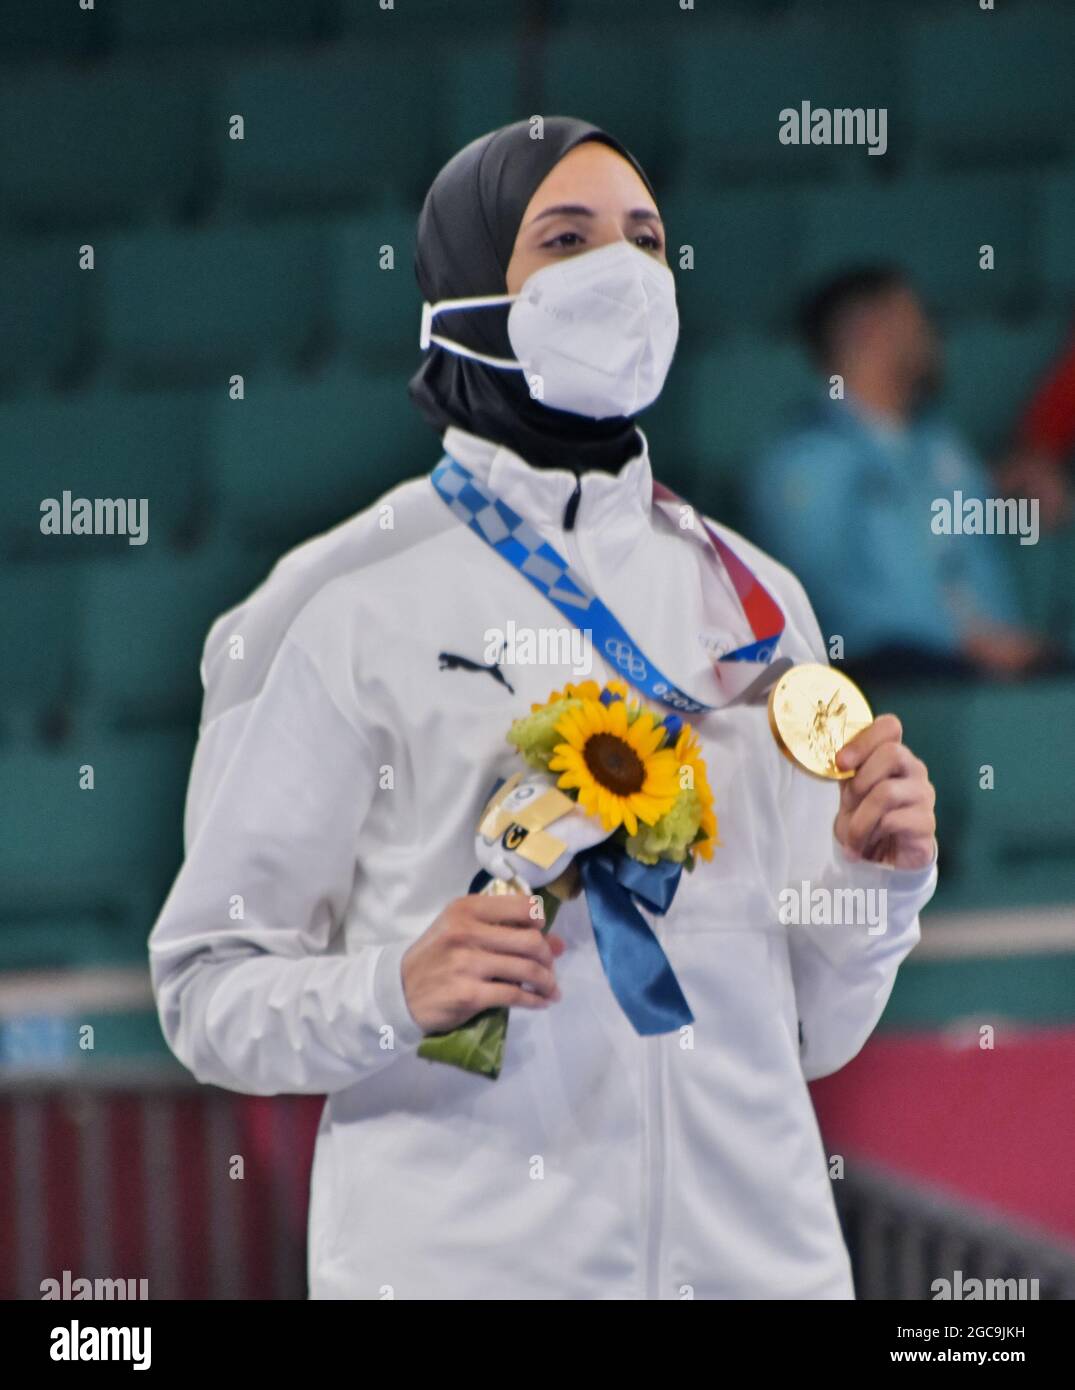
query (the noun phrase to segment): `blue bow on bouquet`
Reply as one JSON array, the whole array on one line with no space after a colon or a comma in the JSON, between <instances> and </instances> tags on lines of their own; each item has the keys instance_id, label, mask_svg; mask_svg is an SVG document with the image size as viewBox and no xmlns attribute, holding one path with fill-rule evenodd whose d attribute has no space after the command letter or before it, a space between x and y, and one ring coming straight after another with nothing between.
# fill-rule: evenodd
<instances>
[{"instance_id":1,"label":"blue bow on bouquet","mask_svg":"<svg viewBox=\"0 0 1075 1390\"><path fill-rule=\"evenodd\" d=\"M638 1034L645 1036L671 1032L695 1020L660 942L637 908L636 899L650 911L663 916L673 901L683 866L665 859L649 866L629 857L624 851L601 846L576 856L601 962L614 995Z\"/></svg>"},{"instance_id":2,"label":"blue bow on bouquet","mask_svg":"<svg viewBox=\"0 0 1075 1390\"><path fill-rule=\"evenodd\" d=\"M660 943L634 903L636 898L657 915L665 915L674 898L684 866L664 859L651 867L629 857L624 851L601 845L576 857L601 963L615 997L635 1029L642 1036L673 1032L695 1019ZM468 892L477 893L489 880L490 874L480 870L470 882Z\"/></svg>"}]
</instances>

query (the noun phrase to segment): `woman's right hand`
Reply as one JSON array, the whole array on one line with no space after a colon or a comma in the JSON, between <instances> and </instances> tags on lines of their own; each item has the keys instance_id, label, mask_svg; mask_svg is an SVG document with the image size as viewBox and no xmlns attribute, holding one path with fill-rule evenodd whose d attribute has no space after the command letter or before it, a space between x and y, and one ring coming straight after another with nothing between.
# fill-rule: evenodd
<instances>
[{"instance_id":1,"label":"woman's right hand","mask_svg":"<svg viewBox=\"0 0 1075 1390\"><path fill-rule=\"evenodd\" d=\"M541 899L520 894L487 895L473 894L454 899L402 956L401 970L405 999L412 1015L425 1032L445 1032L457 1027L487 1008L498 1006L544 1008L561 998L552 966L565 947L562 937L542 933Z\"/></svg>"}]
</instances>

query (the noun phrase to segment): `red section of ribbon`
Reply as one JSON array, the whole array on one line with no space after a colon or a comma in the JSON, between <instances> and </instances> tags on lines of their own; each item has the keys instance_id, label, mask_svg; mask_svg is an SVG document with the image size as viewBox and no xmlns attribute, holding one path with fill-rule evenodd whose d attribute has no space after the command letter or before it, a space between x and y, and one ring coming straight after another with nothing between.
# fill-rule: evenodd
<instances>
[{"instance_id":1,"label":"red section of ribbon","mask_svg":"<svg viewBox=\"0 0 1075 1390\"><path fill-rule=\"evenodd\" d=\"M784 615L779 606L753 573L702 516L702 524L711 546L729 575L754 637L758 641L768 641L783 631ZM679 495L662 483L653 480L653 498L655 502L665 502L690 507Z\"/></svg>"}]
</instances>

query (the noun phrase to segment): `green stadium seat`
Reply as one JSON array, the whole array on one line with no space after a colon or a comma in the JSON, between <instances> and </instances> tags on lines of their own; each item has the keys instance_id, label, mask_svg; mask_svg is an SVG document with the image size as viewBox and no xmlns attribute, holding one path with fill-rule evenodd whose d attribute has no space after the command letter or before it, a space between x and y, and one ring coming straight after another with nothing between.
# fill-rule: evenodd
<instances>
[{"instance_id":1,"label":"green stadium seat","mask_svg":"<svg viewBox=\"0 0 1075 1390\"><path fill-rule=\"evenodd\" d=\"M587 23L614 23L621 28L624 24L652 22L654 6L650 0L546 0L550 20L559 25L573 25ZM787 7L787 0L722 0L721 12L734 12L746 20L763 18L767 13ZM683 12L682 16L677 13L675 4L671 7L673 15L672 24L682 17L684 23L697 23L703 19L704 6L696 4L695 13Z\"/></svg>"},{"instance_id":2,"label":"green stadium seat","mask_svg":"<svg viewBox=\"0 0 1075 1390\"><path fill-rule=\"evenodd\" d=\"M961 857L962 869L982 901L1004 906L1031 903L1063 902L1075 896L1075 831L1068 736L1075 707L1075 684L1070 677L1009 687L980 687L963 704L964 785L968 788L966 834ZM995 785L992 790L979 790L979 768L987 764L994 768Z\"/></svg>"},{"instance_id":3,"label":"green stadium seat","mask_svg":"<svg viewBox=\"0 0 1075 1390\"><path fill-rule=\"evenodd\" d=\"M763 448L770 432L782 426L784 413L807 395L817 394L817 383L798 349L785 342L744 337L718 350L698 355L685 365L693 387L694 408L691 414L692 451L698 456L738 468Z\"/></svg>"},{"instance_id":4,"label":"green stadium seat","mask_svg":"<svg viewBox=\"0 0 1075 1390\"><path fill-rule=\"evenodd\" d=\"M1066 316L1045 315L1016 327L1004 323L970 324L953 330L946 345L944 406L986 459L996 458L1009 447L1018 419L1040 377L1066 343L1070 325Z\"/></svg>"},{"instance_id":5,"label":"green stadium seat","mask_svg":"<svg viewBox=\"0 0 1075 1390\"><path fill-rule=\"evenodd\" d=\"M968 782L964 746L965 722L963 711L967 696L965 687L949 682L876 682L865 682L864 691L874 713L895 713L902 726L904 743L926 763L937 794L938 839L942 857L942 881L937 892L947 891L950 882L949 869L954 876L958 868L959 854L967 819L967 803L975 785Z\"/></svg>"},{"instance_id":6,"label":"green stadium seat","mask_svg":"<svg viewBox=\"0 0 1075 1390\"><path fill-rule=\"evenodd\" d=\"M1075 61L1075 18L1068 7L1051 3L1023 4L1014 7L998 6L995 13L984 13L975 5L957 12L925 15L910 24L908 36L908 88L916 154L933 162L950 165L1013 163L1021 167L1033 159L1048 160L1073 152L1072 121L1075 115L1072 80Z\"/></svg>"},{"instance_id":7,"label":"green stadium seat","mask_svg":"<svg viewBox=\"0 0 1075 1390\"><path fill-rule=\"evenodd\" d=\"M1022 310L1033 295L1032 236L1035 228L1035 207L1030 180L1019 175L1002 172L987 175L978 173L905 179L888 187L833 187L804 191L805 269L811 281L834 274L854 264L879 260L894 262L908 271L931 304L945 313L979 316ZM979 247L986 243L995 247L995 269L979 269Z\"/></svg>"},{"instance_id":8,"label":"green stadium seat","mask_svg":"<svg viewBox=\"0 0 1075 1390\"><path fill-rule=\"evenodd\" d=\"M338 20L344 33L365 38L391 36L401 33L413 39L416 31L420 34L435 32L437 39L468 34L471 28L479 28L486 32L491 28L517 29L525 18L525 11L518 5L506 4L490 5L488 0L396 0L392 11L382 10L376 0L338 0Z\"/></svg>"},{"instance_id":9,"label":"green stadium seat","mask_svg":"<svg viewBox=\"0 0 1075 1390\"><path fill-rule=\"evenodd\" d=\"M292 0L242 0L241 4L221 4L219 0L183 0L183 4L146 4L144 0L110 0L116 39L122 49L155 47L159 45L216 46L233 43L301 42L319 37L332 6L321 0L310 0L298 6Z\"/></svg>"},{"instance_id":10,"label":"green stadium seat","mask_svg":"<svg viewBox=\"0 0 1075 1390\"><path fill-rule=\"evenodd\" d=\"M0 431L4 452L4 508L0 510L0 552L12 557L52 560L137 552L127 536L41 534L43 499L61 501L65 490L74 498L148 500L149 546L152 550L188 534L198 514L205 399L195 391L130 394L103 390L75 395L37 394L0 402Z\"/></svg>"},{"instance_id":11,"label":"green stadium seat","mask_svg":"<svg viewBox=\"0 0 1075 1390\"><path fill-rule=\"evenodd\" d=\"M0 907L0 971L28 971L94 968L145 962L148 928L134 927L122 917L83 915L73 908L67 915L11 918Z\"/></svg>"},{"instance_id":12,"label":"green stadium seat","mask_svg":"<svg viewBox=\"0 0 1075 1390\"><path fill-rule=\"evenodd\" d=\"M6 4L0 12L0 54L6 62L73 60L100 50L109 39L108 11L99 5L95 11L86 11L66 0L35 0L32 4Z\"/></svg>"},{"instance_id":13,"label":"green stadium seat","mask_svg":"<svg viewBox=\"0 0 1075 1390\"><path fill-rule=\"evenodd\" d=\"M637 157L658 188L673 149L674 119L673 92L677 77L666 37L676 26L626 26L617 23L610 33L608 24L598 27L575 26L552 32L546 43L541 68L541 109L546 113L576 116L601 126L621 142Z\"/></svg>"},{"instance_id":14,"label":"green stadium seat","mask_svg":"<svg viewBox=\"0 0 1075 1390\"><path fill-rule=\"evenodd\" d=\"M189 233L158 231L114 235L101 244L98 265L104 379L127 385L165 386L195 381L216 381L225 390L230 374L250 372L256 363L275 358L297 360L311 348L324 325L322 270L324 238L319 226L304 220L266 227L228 227Z\"/></svg>"},{"instance_id":15,"label":"green stadium seat","mask_svg":"<svg viewBox=\"0 0 1075 1390\"><path fill-rule=\"evenodd\" d=\"M181 860L183 808L194 742L194 730L188 734L152 733L123 738L82 736L58 749L17 748L0 751L0 880L4 885L0 921L72 914L138 922L146 934ZM94 790L80 789L80 768L93 766Z\"/></svg>"},{"instance_id":16,"label":"green stadium seat","mask_svg":"<svg viewBox=\"0 0 1075 1390\"><path fill-rule=\"evenodd\" d=\"M79 594L77 567L63 564L8 565L0 569L0 669L3 673L4 690L0 710L0 732L6 738L26 738L42 728L44 722L69 700L72 688L73 653L77 637Z\"/></svg>"},{"instance_id":17,"label":"green stadium seat","mask_svg":"<svg viewBox=\"0 0 1075 1390\"><path fill-rule=\"evenodd\" d=\"M1058 949L1043 949L1039 943L1023 951L1015 940L1009 953L996 953L977 938L977 921L989 922L977 913L980 903L968 902L968 914L960 923L966 950L949 955L947 951L932 956L918 949L901 965L892 994L879 1027L885 1033L948 1035L948 1046L978 1041L977 1028L987 1021L1003 1021L998 1045L1003 1046L1025 1028L1024 1045L1037 1034L1046 1050L1051 1029L1071 1029L1075 996L1075 956L1061 944ZM943 877L937 893L922 916L923 935L927 942L933 927L942 925L943 916L960 909L954 901L941 902ZM1051 1064L1043 1065L1037 1078L1044 1095L1052 1095L1060 1076L1049 1076L1062 1065L1059 1053Z\"/></svg>"},{"instance_id":18,"label":"green stadium seat","mask_svg":"<svg viewBox=\"0 0 1075 1390\"><path fill-rule=\"evenodd\" d=\"M1040 271L1048 299L1055 303L1058 297L1070 305L1075 298L1075 178L1069 169L1066 173L1051 176L1042 185L1042 254Z\"/></svg>"},{"instance_id":19,"label":"green stadium seat","mask_svg":"<svg viewBox=\"0 0 1075 1390\"><path fill-rule=\"evenodd\" d=\"M1013 685L875 682L865 689L874 712L894 712L902 723L904 741L926 762L937 793L938 838L942 854L935 907L952 910L1061 902L1075 894L1075 817L1071 809L1070 779L1064 758L1054 748L1057 731L1066 727L1075 711L1075 684L1068 678ZM995 770L995 789L980 789L980 768L989 763Z\"/></svg>"},{"instance_id":20,"label":"green stadium seat","mask_svg":"<svg viewBox=\"0 0 1075 1390\"><path fill-rule=\"evenodd\" d=\"M520 67L522 52L518 39L509 33L466 37L462 19L453 28L454 41L437 43L438 67L435 79L438 118L435 124L432 174L465 145L492 130L533 114L532 109L520 107Z\"/></svg>"},{"instance_id":21,"label":"green stadium seat","mask_svg":"<svg viewBox=\"0 0 1075 1390\"><path fill-rule=\"evenodd\" d=\"M0 241L0 262L5 268L0 280L0 321L7 330L0 335L0 389L51 384L76 374L86 359L91 275L79 268L77 250L70 237Z\"/></svg>"},{"instance_id":22,"label":"green stadium seat","mask_svg":"<svg viewBox=\"0 0 1075 1390\"><path fill-rule=\"evenodd\" d=\"M797 206L784 192L733 188L719 194L676 185L660 198L658 208L665 224L669 259L677 279L677 295L684 348L706 351L722 338L787 324L796 300L799 282L798 264L802 239ZM680 269L680 249L686 244L694 249L694 269Z\"/></svg>"},{"instance_id":23,"label":"green stadium seat","mask_svg":"<svg viewBox=\"0 0 1075 1390\"><path fill-rule=\"evenodd\" d=\"M7 72L0 86L0 220L33 228L53 224L72 229L82 242L96 225L172 210L191 196L204 173L200 117L206 94L197 74L140 63L126 63L91 72L49 67Z\"/></svg>"},{"instance_id":24,"label":"green stadium seat","mask_svg":"<svg viewBox=\"0 0 1075 1390\"><path fill-rule=\"evenodd\" d=\"M80 727L134 730L168 725L197 727L202 691L199 670L204 640L214 619L241 600L265 576L261 565L234 546L203 548L188 555L104 561L86 566L83 579L83 617L79 637L78 682Z\"/></svg>"},{"instance_id":25,"label":"green stadium seat","mask_svg":"<svg viewBox=\"0 0 1075 1390\"><path fill-rule=\"evenodd\" d=\"M225 535L237 535L247 542L294 544L345 519L403 480L430 471L440 456L439 441L407 396L405 376L367 377L338 367L311 383L274 382L263 387L258 398L220 404L215 415L211 467L219 503L218 522Z\"/></svg>"},{"instance_id":26,"label":"green stadium seat","mask_svg":"<svg viewBox=\"0 0 1075 1390\"><path fill-rule=\"evenodd\" d=\"M723 184L728 180L780 179L792 183L829 174L856 179L880 172L870 166L896 162L901 151L902 65L898 42L890 27L849 11L834 23L811 17L781 15L758 23L696 24L693 15L674 25L676 50L666 63L674 78L673 115L689 177ZM780 143L780 112L788 108L798 111L807 99L814 109L886 108L888 112L887 154L871 157L865 147Z\"/></svg>"},{"instance_id":27,"label":"green stadium seat","mask_svg":"<svg viewBox=\"0 0 1075 1390\"><path fill-rule=\"evenodd\" d=\"M344 353L366 367L414 369L418 350L421 300L414 273L415 216L410 210L388 209L381 212L358 215L334 222L326 229L328 273L331 278L330 301ZM381 269L381 247L392 247L394 268Z\"/></svg>"},{"instance_id":28,"label":"green stadium seat","mask_svg":"<svg viewBox=\"0 0 1075 1390\"><path fill-rule=\"evenodd\" d=\"M694 381L688 366L692 355L680 353L677 358L658 400L639 415L639 424L647 439L654 475L699 508L708 509L714 501L714 493L704 497L698 487L698 461L690 451L694 437L688 416L694 401Z\"/></svg>"},{"instance_id":29,"label":"green stadium seat","mask_svg":"<svg viewBox=\"0 0 1075 1390\"><path fill-rule=\"evenodd\" d=\"M1013 545L1011 549L1012 571L1020 601L1020 609L1031 627L1067 647L1075 654L1075 527L1069 524L1063 531L1042 534L1034 546Z\"/></svg>"},{"instance_id":30,"label":"green stadium seat","mask_svg":"<svg viewBox=\"0 0 1075 1390\"><path fill-rule=\"evenodd\" d=\"M211 120L219 128L222 205L247 210L342 209L386 200L394 191L416 200L424 193L430 177L443 76L427 46L383 41L340 44L325 52L265 56L226 63L211 105ZM227 139L227 126L233 114L244 116L245 139Z\"/></svg>"},{"instance_id":31,"label":"green stadium seat","mask_svg":"<svg viewBox=\"0 0 1075 1390\"><path fill-rule=\"evenodd\" d=\"M745 336L715 350L677 359L662 397L641 421L654 450L656 473L672 485L681 488L691 501L730 526L743 528L742 474L782 425L787 411L817 387L799 351L785 342ZM675 460L675 468L657 464L661 456Z\"/></svg>"}]
</instances>

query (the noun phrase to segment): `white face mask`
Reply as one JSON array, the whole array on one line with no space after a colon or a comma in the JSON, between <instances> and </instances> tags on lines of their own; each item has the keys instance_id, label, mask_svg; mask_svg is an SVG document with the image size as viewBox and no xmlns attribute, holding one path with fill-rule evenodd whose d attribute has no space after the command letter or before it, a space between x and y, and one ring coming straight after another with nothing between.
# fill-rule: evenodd
<instances>
[{"instance_id":1,"label":"white face mask","mask_svg":"<svg viewBox=\"0 0 1075 1390\"><path fill-rule=\"evenodd\" d=\"M424 350L433 342L449 351L493 366L524 371L533 397L554 408L597 419L632 415L650 405L661 392L679 336L674 277L669 269L629 242L619 241L538 269L526 280L519 293L444 300L423 306L420 345ZM511 303L506 330L517 360L489 356L432 332L432 320L442 312L491 306Z\"/></svg>"}]
</instances>

